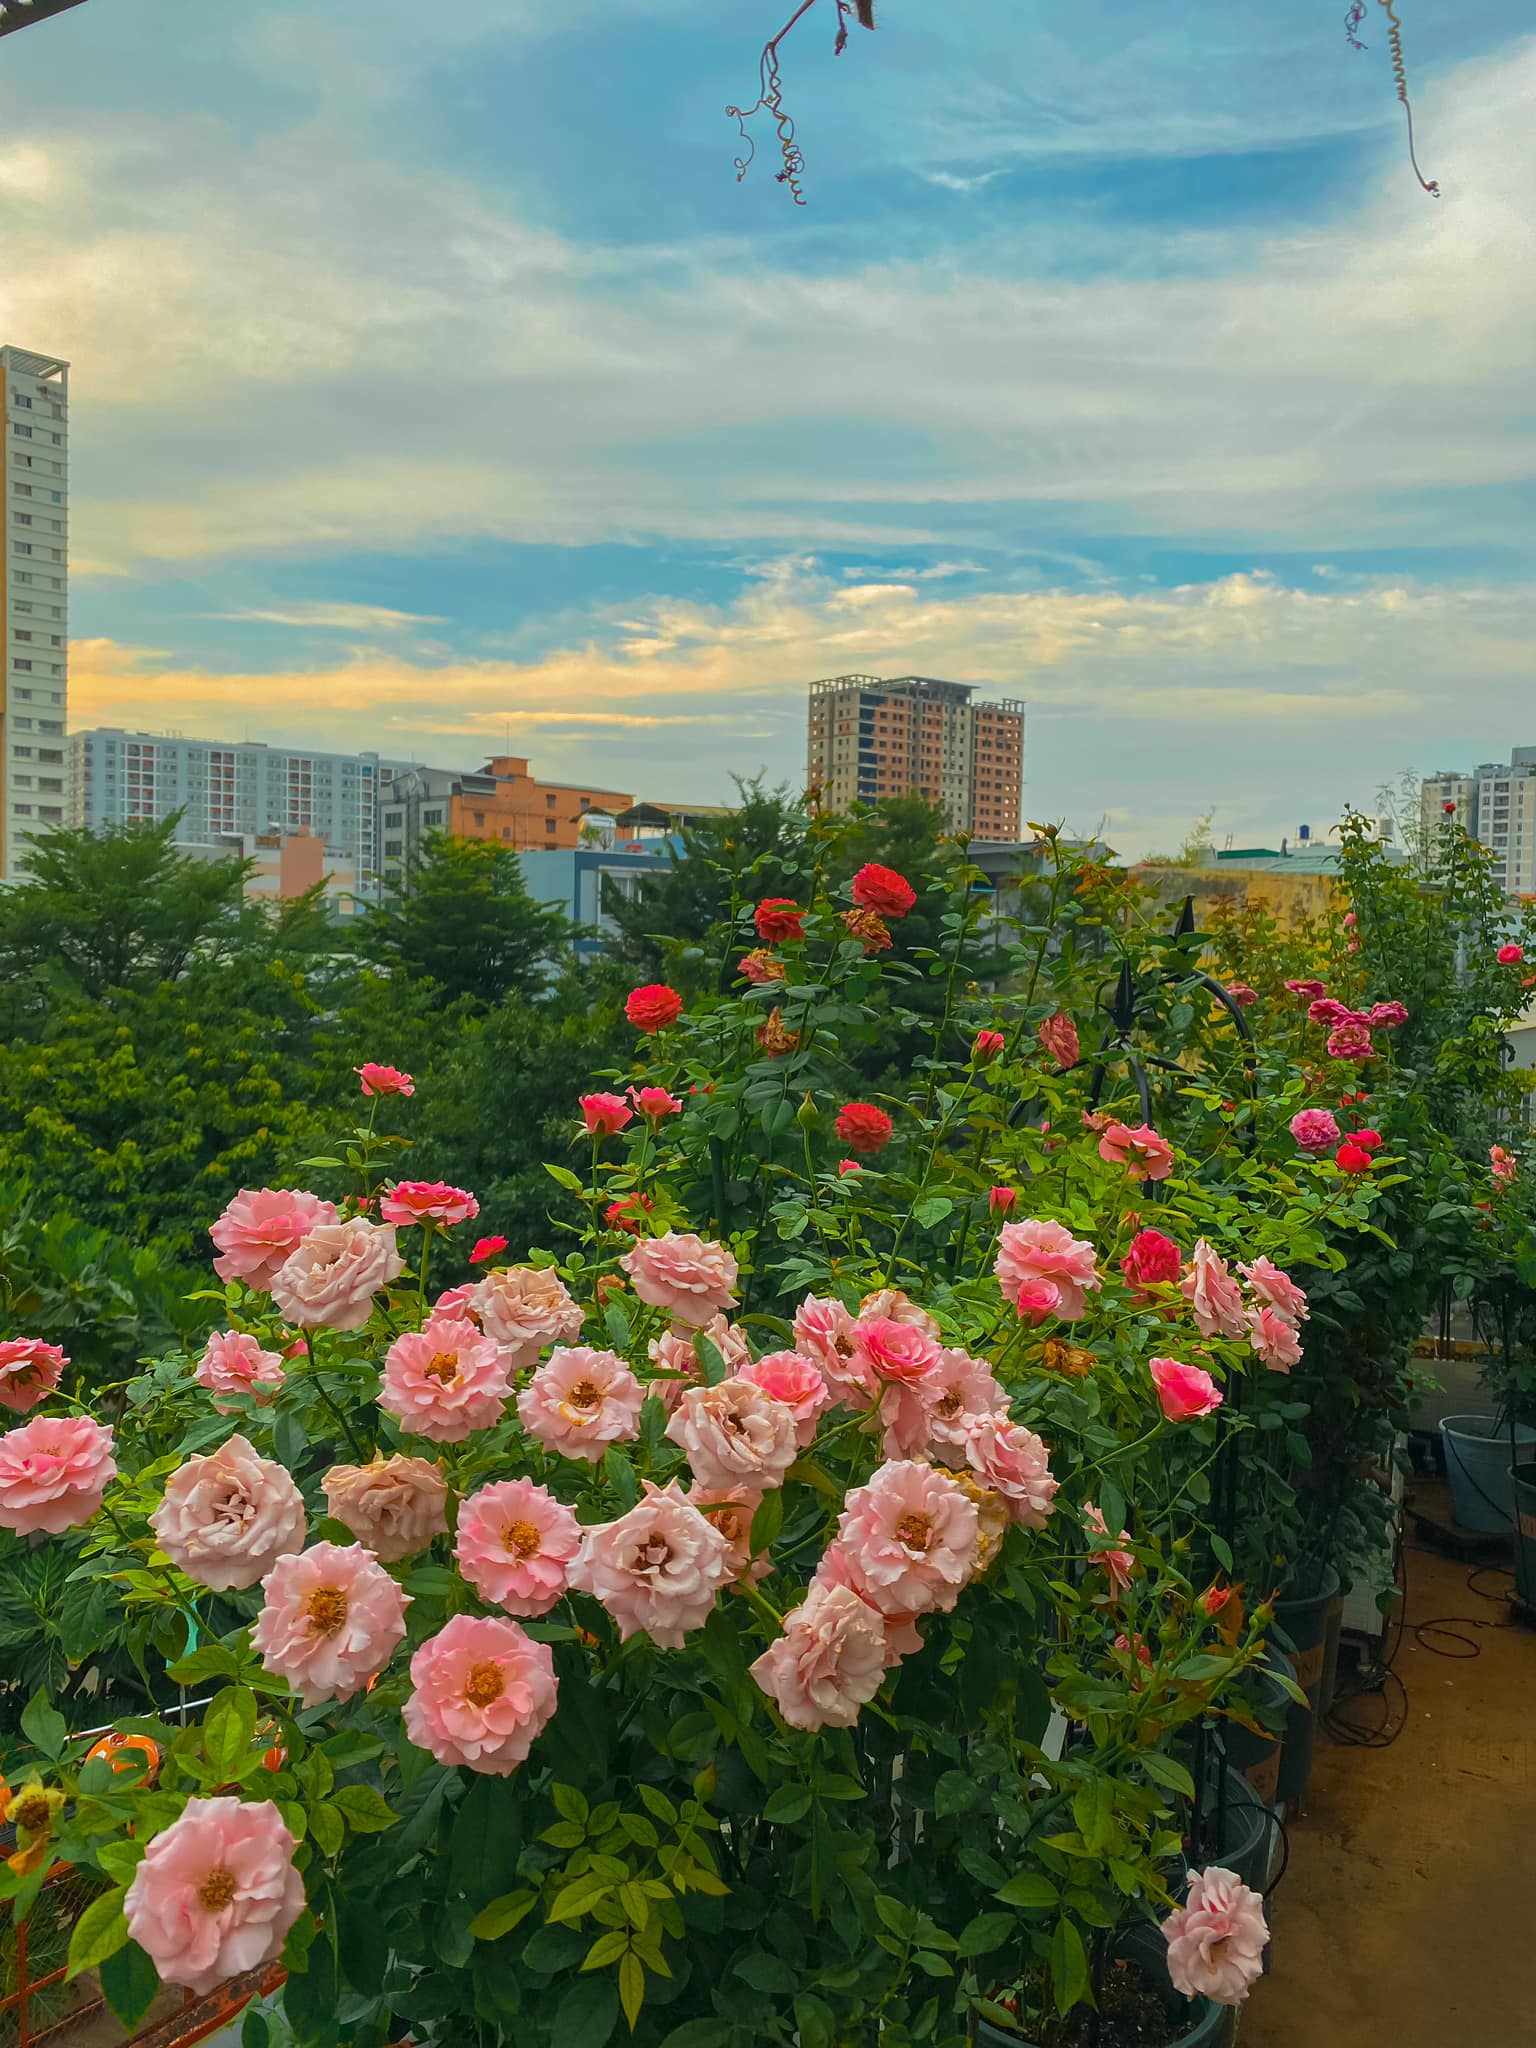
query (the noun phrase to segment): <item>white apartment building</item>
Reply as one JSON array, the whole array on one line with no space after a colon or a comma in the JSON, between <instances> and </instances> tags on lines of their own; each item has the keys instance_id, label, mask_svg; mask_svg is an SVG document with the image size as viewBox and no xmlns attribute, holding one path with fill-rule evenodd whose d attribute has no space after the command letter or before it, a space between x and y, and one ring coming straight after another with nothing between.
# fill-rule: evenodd
<instances>
[{"instance_id":1,"label":"white apartment building","mask_svg":"<svg viewBox=\"0 0 1536 2048\"><path fill-rule=\"evenodd\" d=\"M1421 786L1422 819L1426 848L1449 822L1459 823L1492 853L1495 876L1509 896L1536 894L1536 745L1512 748L1510 762L1482 764L1474 772L1442 772L1424 779ZM1454 803L1455 813L1446 813L1445 804Z\"/></svg>"},{"instance_id":2,"label":"white apartment building","mask_svg":"<svg viewBox=\"0 0 1536 2048\"><path fill-rule=\"evenodd\" d=\"M0 347L0 657L0 877L13 878L21 870L32 833L66 821L67 807L66 715L67 711L68 363L10 345Z\"/></svg>"}]
</instances>

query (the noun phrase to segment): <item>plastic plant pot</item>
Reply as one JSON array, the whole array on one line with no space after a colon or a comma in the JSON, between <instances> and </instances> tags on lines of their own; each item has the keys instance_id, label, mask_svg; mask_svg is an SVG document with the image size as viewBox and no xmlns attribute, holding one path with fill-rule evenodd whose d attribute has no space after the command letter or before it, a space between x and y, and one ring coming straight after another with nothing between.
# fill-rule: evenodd
<instances>
[{"instance_id":1,"label":"plastic plant pot","mask_svg":"<svg viewBox=\"0 0 1536 2048\"><path fill-rule=\"evenodd\" d=\"M1536 1609L1536 1462L1515 1463L1510 1472L1514 1507L1515 1549L1514 1561L1518 1596L1528 1609Z\"/></svg>"},{"instance_id":2,"label":"plastic plant pot","mask_svg":"<svg viewBox=\"0 0 1536 2048\"><path fill-rule=\"evenodd\" d=\"M1325 1567L1321 1586L1310 1594L1285 1598L1275 1602L1275 1625L1291 1643L1295 1680L1307 1695L1307 1704L1290 1703L1280 1764L1278 1794L1287 1805L1302 1799L1310 1777L1316 1717L1319 1713L1323 1686L1329 1613L1342 1594L1339 1576L1332 1567Z\"/></svg>"},{"instance_id":3,"label":"plastic plant pot","mask_svg":"<svg viewBox=\"0 0 1536 2048\"><path fill-rule=\"evenodd\" d=\"M1228 1765L1245 1780L1253 1795L1268 1805L1277 1799L1284 1735L1293 1701L1275 1675L1276 1670L1292 1676L1292 1661L1273 1646L1267 1651L1265 1662L1271 1669L1259 1668L1254 1671L1256 1718L1276 1732L1266 1736L1231 1720L1223 1723L1225 1751Z\"/></svg>"},{"instance_id":4,"label":"plastic plant pot","mask_svg":"<svg viewBox=\"0 0 1536 2048\"><path fill-rule=\"evenodd\" d=\"M1161 1987L1172 2020L1177 2014L1185 2029L1171 2034L1166 2048L1230 2048L1236 2037L1237 2010L1203 1998L1186 2002L1174 1991L1166 1973L1166 1945L1159 1929L1142 1924L1126 1928L1116 1937L1115 1954L1141 1966L1146 1976ZM1002 2029L979 2018L973 2021L973 2040L977 2048L1039 2048L1028 2033Z\"/></svg>"},{"instance_id":5,"label":"plastic plant pot","mask_svg":"<svg viewBox=\"0 0 1536 2048\"><path fill-rule=\"evenodd\" d=\"M1466 1531L1481 1533L1509 1533L1513 1521L1514 1503L1509 1474L1512 1461L1530 1455L1536 1444L1536 1429L1480 1415L1447 1416L1440 1425L1456 1523Z\"/></svg>"}]
</instances>

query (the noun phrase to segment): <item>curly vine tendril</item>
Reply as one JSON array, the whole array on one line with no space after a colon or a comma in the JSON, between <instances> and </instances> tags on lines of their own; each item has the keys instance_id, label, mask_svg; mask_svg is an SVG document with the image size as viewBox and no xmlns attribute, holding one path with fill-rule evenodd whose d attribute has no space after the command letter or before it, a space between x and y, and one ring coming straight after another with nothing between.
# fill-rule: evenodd
<instances>
[{"instance_id":1,"label":"curly vine tendril","mask_svg":"<svg viewBox=\"0 0 1536 2048\"><path fill-rule=\"evenodd\" d=\"M1391 61L1399 99L1405 110L1410 159L1416 177L1421 186L1430 196L1440 197L1439 181L1425 180L1416 156L1412 109L1407 88L1405 63L1400 25L1393 0L1377 0L1387 15Z\"/></svg>"},{"instance_id":2,"label":"curly vine tendril","mask_svg":"<svg viewBox=\"0 0 1536 2048\"><path fill-rule=\"evenodd\" d=\"M806 162L796 139L795 122L783 106L778 46L803 17L817 4L817 0L803 0L776 35L766 43L760 55L759 98L745 110L733 104L726 107L727 116L736 120L746 151L733 160L738 184L743 180L756 155L756 145L746 124L758 114L766 112L775 125L783 167L775 177L788 188L796 205L806 205L802 182ZM835 0L838 27L834 50L840 56L848 44L848 17L852 13L862 27L874 29L874 0Z\"/></svg>"}]
</instances>

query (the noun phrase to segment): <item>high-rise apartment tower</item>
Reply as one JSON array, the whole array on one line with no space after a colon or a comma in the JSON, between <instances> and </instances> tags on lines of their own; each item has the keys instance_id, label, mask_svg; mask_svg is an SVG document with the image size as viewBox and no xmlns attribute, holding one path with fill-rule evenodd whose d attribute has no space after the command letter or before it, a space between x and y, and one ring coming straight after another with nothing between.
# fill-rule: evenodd
<instances>
[{"instance_id":1,"label":"high-rise apartment tower","mask_svg":"<svg viewBox=\"0 0 1536 2048\"><path fill-rule=\"evenodd\" d=\"M810 685L808 729L808 783L828 808L842 811L858 801L874 804L892 797L918 792L941 806L948 828L980 839L1016 841L1021 825L1024 704L1016 700L973 702L974 686L915 676L890 679L847 674Z\"/></svg>"},{"instance_id":2,"label":"high-rise apartment tower","mask_svg":"<svg viewBox=\"0 0 1536 2048\"><path fill-rule=\"evenodd\" d=\"M1508 896L1536 894L1536 746L1513 747L1509 763L1483 763L1471 772L1447 770L1424 778L1421 785L1422 829L1426 850L1433 845L1436 834L1451 822L1461 825L1493 855L1494 875Z\"/></svg>"},{"instance_id":3,"label":"high-rise apartment tower","mask_svg":"<svg viewBox=\"0 0 1536 2048\"><path fill-rule=\"evenodd\" d=\"M64 822L66 806L65 722L67 685L68 363L12 346L0 346L0 641L0 876L13 879L22 867L34 832Z\"/></svg>"}]
</instances>

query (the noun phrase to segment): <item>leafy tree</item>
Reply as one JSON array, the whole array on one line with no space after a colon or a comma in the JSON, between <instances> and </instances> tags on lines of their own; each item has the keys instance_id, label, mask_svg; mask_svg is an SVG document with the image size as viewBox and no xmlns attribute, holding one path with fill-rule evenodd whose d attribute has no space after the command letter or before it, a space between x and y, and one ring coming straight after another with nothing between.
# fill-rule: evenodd
<instances>
[{"instance_id":1,"label":"leafy tree","mask_svg":"<svg viewBox=\"0 0 1536 2048\"><path fill-rule=\"evenodd\" d=\"M550 964L570 932L569 922L560 912L536 902L526 888L517 851L496 843L443 837L428 842L408 895L369 912L360 936L364 952L386 973L415 981L431 981L447 1002L465 996L493 1005L511 992L535 994L549 978Z\"/></svg>"}]
</instances>

